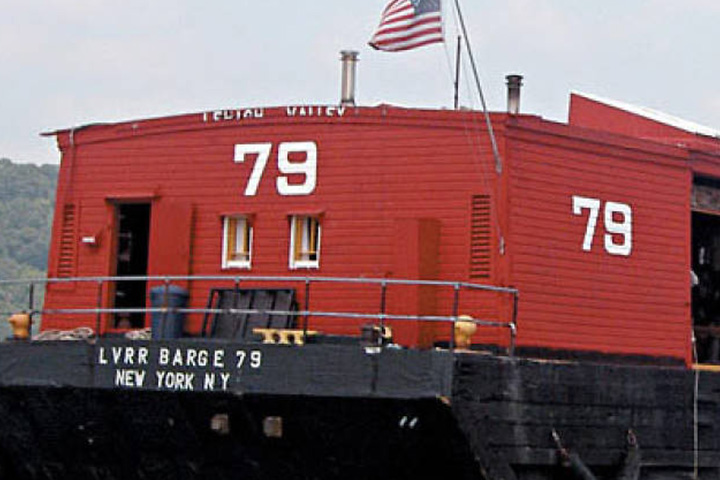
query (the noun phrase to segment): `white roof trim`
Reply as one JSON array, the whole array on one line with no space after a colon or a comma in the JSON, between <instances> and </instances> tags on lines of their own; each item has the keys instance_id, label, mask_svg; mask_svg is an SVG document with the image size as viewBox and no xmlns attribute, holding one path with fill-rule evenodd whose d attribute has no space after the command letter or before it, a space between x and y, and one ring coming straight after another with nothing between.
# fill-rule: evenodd
<instances>
[{"instance_id":1,"label":"white roof trim","mask_svg":"<svg viewBox=\"0 0 720 480\"><path fill-rule=\"evenodd\" d=\"M577 91L571 91L571 93L616 108L626 111L663 124L667 125L692 133L716 138L720 138L720 130L718 130L651 109L634 105L627 103Z\"/></svg>"}]
</instances>

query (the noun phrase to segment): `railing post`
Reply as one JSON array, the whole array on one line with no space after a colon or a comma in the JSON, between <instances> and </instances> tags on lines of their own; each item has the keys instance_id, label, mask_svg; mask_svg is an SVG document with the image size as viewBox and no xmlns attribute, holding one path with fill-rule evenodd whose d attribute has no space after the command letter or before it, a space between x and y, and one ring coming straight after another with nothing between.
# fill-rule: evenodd
<instances>
[{"instance_id":1,"label":"railing post","mask_svg":"<svg viewBox=\"0 0 720 480\"><path fill-rule=\"evenodd\" d=\"M29 283L29 295L28 308L30 312L31 316L34 309L34 282Z\"/></svg>"},{"instance_id":2,"label":"railing post","mask_svg":"<svg viewBox=\"0 0 720 480\"><path fill-rule=\"evenodd\" d=\"M240 289L240 278L236 276L234 280L234 290L232 306L232 314L235 321L235 326L233 332L233 338L237 337L238 330L242 325L243 331L241 334L244 336L246 332L245 329L247 325L243 325L238 316L239 315L236 311L239 305Z\"/></svg>"},{"instance_id":3,"label":"railing post","mask_svg":"<svg viewBox=\"0 0 720 480\"><path fill-rule=\"evenodd\" d=\"M157 338L164 338L165 334L167 330L168 312L169 302L169 286L170 280L165 276L164 281L163 297L162 306L162 319L160 323L161 337Z\"/></svg>"},{"instance_id":4,"label":"railing post","mask_svg":"<svg viewBox=\"0 0 720 480\"><path fill-rule=\"evenodd\" d=\"M381 314L380 318L380 322L381 332L384 332L385 324L386 304L387 282L384 278L381 284L381 297L380 314Z\"/></svg>"},{"instance_id":5,"label":"railing post","mask_svg":"<svg viewBox=\"0 0 720 480\"><path fill-rule=\"evenodd\" d=\"M34 314L34 282L29 283L28 302L28 312L30 323L29 328L32 333L33 318Z\"/></svg>"},{"instance_id":6,"label":"railing post","mask_svg":"<svg viewBox=\"0 0 720 480\"><path fill-rule=\"evenodd\" d=\"M306 336L307 334L309 322L309 316L310 292L310 278L306 277L305 280L305 290L304 301L305 303L304 308L305 312L304 316L303 335Z\"/></svg>"},{"instance_id":7,"label":"railing post","mask_svg":"<svg viewBox=\"0 0 720 480\"><path fill-rule=\"evenodd\" d=\"M516 326L513 322L509 325L510 333L510 343L509 347L508 352L509 357L514 357L516 344L516 339L517 331Z\"/></svg>"},{"instance_id":8,"label":"railing post","mask_svg":"<svg viewBox=\"0 0 720 480\"><path fill-rule=\"evenodd\" d=\"M519 304L519 292L515 291L513 294L513 308L511 324L511 338L509 356L514 356L516 346L517 326L517 320Z\"/></svg>"},{"instance_id":9,"label":"railing post","mask_svg":"<svg viewBox=\"0 0 720 480\"><path fill-rule=\"evenodd\" d=\"M460 289L461 287L459 283L454 283L454 291L453 308L452 312L453 320L451 323L451 332L450 337L449 348L452 352L455 347L455 326L458 320L459 310L459 303Z\"/></svg>"},{"instance_id":10,"label":"railing post","mask_svg":"<svg viewBox=\"0 0 720 480\"><path fill-rule=\"evenodd\" d=\"M97 284L98 286L97 292L96 307L96 337L101 337L101 316L102 302L103 284L103 280L98 280Z\"/></svg>"}]
</instances>

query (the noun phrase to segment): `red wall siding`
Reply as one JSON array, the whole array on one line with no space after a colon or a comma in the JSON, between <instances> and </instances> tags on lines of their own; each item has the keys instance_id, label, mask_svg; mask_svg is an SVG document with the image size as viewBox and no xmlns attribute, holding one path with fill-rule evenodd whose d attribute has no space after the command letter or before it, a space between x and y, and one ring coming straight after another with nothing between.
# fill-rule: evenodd
<instances>
[{"instance_id":1,"label":"red wall siding","mask_svg":"<svg viewBox=\"0 0 720 480\"><path fill-rule=\"evenodd\" d=\"M511 179L510 195L512 280L522 293L519 326L520 344L621 353L640 353L689 358L690 338L689 293L689 216L690 174L677 152L667 151L664 155L647 146L598 143L589 136L570 138L572 131L558 126L538 130L520 128L512 132L510 145ZM613 255L606 251L604 241L606 230L603 213L607 202L620 202L632 208L632 249L629 256ZM598 199L602 201L590 251L582 250L590 212L585 208L579 216L573 213L573 195ZM623 239L614 237L617 244Z\"/></svg>"},{"instance_id":2,"label":"red wall siding","mask_svg":"<svg viewBox=\"0 0 720 480\"><path fill-rule=\"evenodd\" d=\"M78 235L100 231L103 239L99 247L78 246L77 275L112 275L113 225L111 199L151 199L153 203L152 229L163 223L161 205L192 205L192 240L187 258L178 253L178 262L190 261L186 271L197 274L352 276L405 278L416 273L397 262L398 228L407 219L435 219L440 237L436 247L438 272L421 267L419 276L466 281L469 275L470 213L472 195L493 194L495 176L484 132L469 114L410 111L382 108L356 110L340 119L284 118L283 109L266 111L266 118L239 122L203 123L201 115L137 123L129 135L127 125L91 128L74 133L75 148L71 150L66 138L60 138L64 151L64 178L74 186L69 197L83 206ZM278 145L282 142L316 141L318 149L317 187L311 196L280 196L276 189ZM323 214L320 268L312 271L288 269L289 236L289 214L318 213ZM222 214L253 214L253 261L251 270L221 270ZM319 286L312 289L312 308L333 311L375 311L379 309L379 288L347 286L339 295L336 287ZM272 142L273 148L256 196L243 195L254 162L234 163L234 144ZM168 265L167 252L177 231L151 243L150 273L179 273L184 267L169 272L157 266ZM48 306L75 301L94 302L95 294L84 288L54 296L52 287L48 292ZM388 309L394 313L416 314L416 302L412 311L400 311L407 303L408 287L391 288ZM313 327L357 334L357 323L315 319ZM192 303L204 307L210 283L199 282L192 286ZM444 292L433 304L444 314L450 315L452 292ZM401 329L405 341L417 341L418 329ZM191 330L200 328L200 316L192 319ZM50 318L44 328L63 326ZM51 258L57 257L58 242L54 243Z\"/></svg>"},{"instance_id":3,"label":"red wall siding","mask_svg":"<svg viewBox=\"0 0 720 480\"><path fill-rule=\"evenodd\" d=\"M406 110L382 106L347 110L342 118L287 117L285 109L266 109L262 118L208 122L195 115L87 128L76 132L58 135L63 154L57 212L68 202L77 205L76 235L98 235L99 246L76 245L76 275L112 275L114 239L113 201L140 199L152 202L150 273L321 276L411 278L471 281L471 247L478 251L472 261L476 276L483 255L489 254L488 276L474 281L520 288L519 341L521 345L672 356L689 359L690 340L689 289L689 209L691 178L685 150L555 124L532 117L495 115L495 126L505 163L502 177L497 175L481 117L470 113ZM318 148L317 186L310 196L281 196L276 190L278 144L313 140ZM289 270L289 215L322 213L322 236L320 269ZM223 214L252 214L254 230L252 270L221 269ZM313 285L310 309L331 311L379 312L380 287ZM389 314L452 314L453 291L393 286L388 291ZM629 256L610 255L605 250L603 209L608 202L619 202L632 208L632 250ZM272 142L272 151L256 196L243 195L254 162L234 163L234 144ZM508 298L498 294L462 294L459 313L490 320L507 320L510 313ZM95 304L96 289L69 285L48 288L46 306ZM397 337L404 343L425 343L450 335L447 326L397 324ZM602 201L591 250L582 250L589 212L573 215L573 194ZM338 333L358 333L363 320L352 321L312 317L311 328ZM190 286L192 306L204 307L210 286L232 286L232 282L195 282ZM57 214L50 260L50 275L57 275L62 235L61 214ZM480 329L475 341L507 343L507 330ZM43 328L69 327L86 320L50 316ZM190 331L200 329L201 315L190 318ZM472 213L485 202L487 195L491 212ZM499 236L503 235L508 253L499 255ZM470 239L489 231L487 242ZM303 282L297 282L298 296L304 298Z\"/></svg>"}]
</instances>

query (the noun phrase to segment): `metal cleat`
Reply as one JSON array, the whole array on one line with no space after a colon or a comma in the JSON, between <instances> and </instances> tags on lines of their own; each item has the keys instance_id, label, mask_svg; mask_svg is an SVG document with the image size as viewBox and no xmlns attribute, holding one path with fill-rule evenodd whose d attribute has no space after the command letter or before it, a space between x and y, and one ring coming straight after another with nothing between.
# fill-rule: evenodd
<instances>
[{"instance_id":1,"label":"metal cleat","mask_svg":"<svg viewBox=\"0 0 720 480\"><path fill-rule=\"evenodd\" d=\"M299 329L284 329L262 328L254 328L252 332L263 336L263 343L267 344L296 345L304 345L306 336L315 335L317 331L306 331Z\"/></svg>"}]
</instances>

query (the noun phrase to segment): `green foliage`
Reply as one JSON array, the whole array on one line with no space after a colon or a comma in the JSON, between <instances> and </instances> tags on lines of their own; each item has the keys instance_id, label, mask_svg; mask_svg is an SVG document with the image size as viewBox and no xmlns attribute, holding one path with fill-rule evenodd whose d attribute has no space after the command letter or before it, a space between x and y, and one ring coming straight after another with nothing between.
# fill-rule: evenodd
<instances>
[{"instance_id":1,"label":"green foliage","mask_svg":"<svg viewBox=\"0 0 720 480\"><path fill-rule=\"evenodd\" d=\"M0 279L5 280L12 279L43 278L47 269L47 256L51 230L58 170L58 166L48 165L39 166L26 164L15 164L7 159L0 159ZM0 338L5 338L8 333L6 321L6 313L28 309L28 286L0 286ZM44 288L37 287L37 294Z\"/></svg>"}]
</instances>

